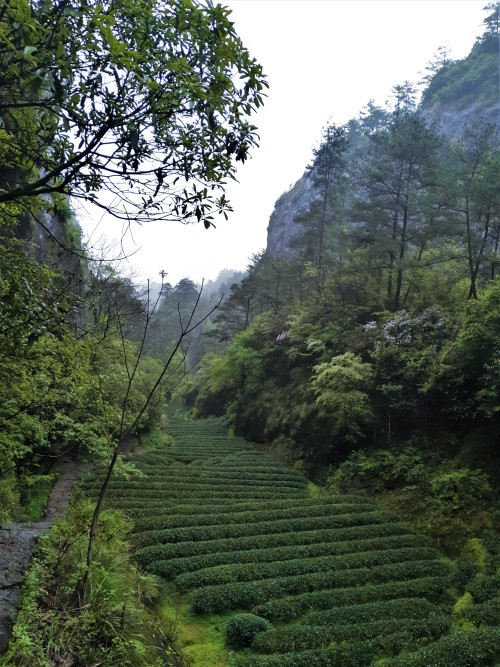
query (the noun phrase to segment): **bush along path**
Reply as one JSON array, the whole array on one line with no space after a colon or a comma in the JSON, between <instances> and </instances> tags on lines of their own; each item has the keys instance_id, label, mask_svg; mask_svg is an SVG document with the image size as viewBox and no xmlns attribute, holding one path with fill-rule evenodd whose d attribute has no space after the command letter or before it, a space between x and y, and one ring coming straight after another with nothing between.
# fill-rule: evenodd
<instances>
[{"instance_id":1,"label":"bush along path","mask_svg":"<svg viewBox=\"0 0 500 667\"><path fill-rule=\"evenodd\" d=\"M53 522L63 514L67 506L71 492L77 479L90 468L90 464L78 463L71 459L63 459L61 463L61 472L55 483L49 498L43 520L35 523L20 523L0 525L0 654L5 651L15 618L19 600L20 588L23 581L25 571L31 558L37 547L38 538L44 533L48 531Z\"/></svg>"},{"instance_id":2,"label":"bush along path","mask_svg":"<svg viewBox=\"0 0 500 667\"><path fill-rule=\"evenodd\" d=\"M408 532L394 517L378 510L365 495L313 495L303 475L269 458L265 453L239 438L229 437L221 420L192 421L174 412L169 417L170 437L136 461L144 477L111 482L109 501L134 519L135 558L142 567L166 580L168 600L163 616L178 633L193 667L240 665L246 667L275 667L332 666L341 667L437 665L461 667L486 667L500 658L498 577L478 582L478 592L463 597L456 568L440 555L428 538ZM99 473L93 472L83 480L83 488L93 498L99 487Z\"/></svg>"}]
</instances>

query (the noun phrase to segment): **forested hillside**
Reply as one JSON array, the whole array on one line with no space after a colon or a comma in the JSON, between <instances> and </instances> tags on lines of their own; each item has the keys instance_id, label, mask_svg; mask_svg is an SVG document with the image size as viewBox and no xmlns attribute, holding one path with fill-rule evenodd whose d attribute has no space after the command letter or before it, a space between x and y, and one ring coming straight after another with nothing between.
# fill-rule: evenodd
<instances>
[{"instance_id":1,"label":"forested hillside","mask_svg":"<svg viewBox=\"0 0 500 667\"><path fill-rule=\"evenodd\" d=\"M498 124L500 108L498 73L498 31L495 4L485 6L487 15L484 21L486 29L481 38L477 40L468 56L464 59L455 61L450 58L447 47L441 46L422 74L421 80L417 83L406 82L393 88L391 101L395 107L402 102L405 88L413 100L419 98L417 109L422 120L438 134L444 134L448 141L462 137L465 127L479 121L483 124ZM299 230L295 222L296 217L307 209L314 195L314 185L306 173L293 187L278 198L268 226L267 252L272 256L286 258L296 253L292 240ZM358 117L350 120L346 125L350 140L344 155L347 162L352 162L369 149L365 138L366 134L378 127L388 109L378 107L371 99Z\"/></svg>"},{"instance_id":2,"label":"forested hillside","mask_svg":"<svg viewBox=\"0 0 500 667\"><path fill-rule=\"evenodd\" d=\"M390 103L382 108L371 103L345 126L328 125L303 179L280 199L282 246L276 245L276 217L270 222L270 247L253 261L246 276L221 307L215 321L220 340L232 341L223 354L206 355L198 369L178 393L196 415L227 415L235 433L261 443L331 489L367 489L408 522L435 537L448 554L462 557L470 567L479 567L484 553L498 554L498 469L500 346L500 286L498 275L500 229L500 148L498 126L491 121L497 98L498 7L490 6L484 31L466 60L433 62L420 105L411 83L395 86ZM462 122L459 133L429 109L445 110L452 101ZM475 81L473 94L466 82Z\"/></svg>"}]
</instances>

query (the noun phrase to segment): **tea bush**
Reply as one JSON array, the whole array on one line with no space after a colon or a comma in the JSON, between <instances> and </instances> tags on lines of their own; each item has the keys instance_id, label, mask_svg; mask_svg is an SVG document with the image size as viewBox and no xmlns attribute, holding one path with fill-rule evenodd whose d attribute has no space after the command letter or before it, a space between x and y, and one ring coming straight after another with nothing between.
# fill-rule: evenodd
<instances>
[{"instance_id":1,"label":"tea bush","mask_svg":"<svg viewBox=\"0 0 500 667\"><path fill-rule=\"evenodd\" d=\"M250 613L234 615L228 622L226 628L226 641L229 647L236 648L242 648L250 646L258 633L268 630L272 627L269 621Z\"/></svg>"}]
</instances>

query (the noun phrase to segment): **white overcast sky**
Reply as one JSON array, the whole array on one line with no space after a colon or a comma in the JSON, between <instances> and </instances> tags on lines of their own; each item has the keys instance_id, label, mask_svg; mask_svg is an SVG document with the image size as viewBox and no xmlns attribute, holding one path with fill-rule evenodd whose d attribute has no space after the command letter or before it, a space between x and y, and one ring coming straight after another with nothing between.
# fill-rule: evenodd
<instances>
[{"instance_id":1,"label":"white overcast sky","mask_svg":"<svg viewBox=\"0 0 500 667\"><path fill-rule=\"evenodd\" d=\"M243 270L252 254L265 248L268 222L277 198L301 177L320 139L322 130L328 122L343 123L355 116L370 99L382 104L389 96L393 86L406 80L416 82L440 45L448 45L452 59L465 58L482 29L484 0L219 0L231 9L236 30L251 53L263 66L270 85L265 106L251 121L258 126L261 140L250 161L239 168L239 183L232 183L227 192L235 210L228 221L216 221L216 229L205 230L203 226L153 222L133 229L133 239L125 239L126 251L132 254L127 267L141 280L158 281L161 269L168 273L167 280L174 284L184 276L196 281L214 279L222 268ZM121 237L121 223L113 219L98 221L79 216L85 232L94 243L101 235L110 240Z\"/></svg>"}]
</instances>

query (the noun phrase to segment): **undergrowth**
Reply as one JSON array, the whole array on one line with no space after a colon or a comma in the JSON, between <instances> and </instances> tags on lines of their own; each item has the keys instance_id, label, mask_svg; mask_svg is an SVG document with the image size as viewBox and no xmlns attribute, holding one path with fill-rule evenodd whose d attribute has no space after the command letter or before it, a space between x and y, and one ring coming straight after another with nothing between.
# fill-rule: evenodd
<instances>
[{"instance_id":1,"label":"undergrowth","mask_svg":"<svg viewBox=\"0 0 500 667\"><path fill-rule=\"evenodd\" d=\"M159 582L156 577L141 572L129 559L129 546L124 537L131 526L121 512L109 510L102 513L90 581L90 598L88 604L82 605L77 592L84 571L89 526L93 505L86 502L78 502L69 509L65 518L57 521L48 533L41 537L38 552L30 564L21 593L21 605L7 653L0 660L0 667L52 667L63 665L70 667L86 667L97 665L109 667L181 667L183 664L152 611L151 603L160 595Z\"/></svg>"},{"instance_id":2,"label":"undergrowth","mask_svg":"<svg viewBox=\"0 0 500 667\"><path fill-rule=\"evenodd\" d=\"M161 603L159 607L159 613L166 631L181 649L189 664L198 667L225 667L231 664L232 651L228 648L225 642L225 633L230 614L218 615L213 614L201 616L194 613L186 597L175 593L169 593Z\"/></svg>"}]
</instances>

